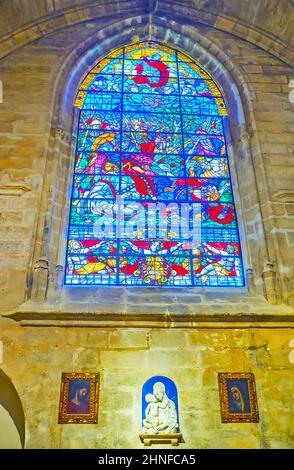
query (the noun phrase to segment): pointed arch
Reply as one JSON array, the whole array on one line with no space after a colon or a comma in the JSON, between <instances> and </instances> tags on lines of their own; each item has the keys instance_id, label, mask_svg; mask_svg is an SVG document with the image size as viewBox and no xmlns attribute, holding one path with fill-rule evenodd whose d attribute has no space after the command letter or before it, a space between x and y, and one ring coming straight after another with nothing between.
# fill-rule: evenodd
<instances>
[{"instance_id":1,"label":"pointed arch","mask_svg":"<svg viewBox=\"0 0 294 470\"><path fill-rule=\"evenodd\" d=\"M25 418L20 398L13 384L7 375L0 369L0 417L1 415L0 423L2 423L3 429L0 424L0 435L2 435L2 439L0 439L0 448L15 448L24 447L25 443Z\"/></svg>"},{"instance_id":2,"label":"pointed arch","mask_svg":"<svg viewBox=\"0 0 294 470\"><path fill-rule=\"evenodd\" d=\"M111 51L108 55L100 59L83 79L74 104L80 109L76 157L68 241L65 283L69 285L102 285L243 287L244 283L241 253L224 131L227 112L221 90L209 72L190 56L165 44L154 41L141 41Z\"/></svg>"}]
</instances>

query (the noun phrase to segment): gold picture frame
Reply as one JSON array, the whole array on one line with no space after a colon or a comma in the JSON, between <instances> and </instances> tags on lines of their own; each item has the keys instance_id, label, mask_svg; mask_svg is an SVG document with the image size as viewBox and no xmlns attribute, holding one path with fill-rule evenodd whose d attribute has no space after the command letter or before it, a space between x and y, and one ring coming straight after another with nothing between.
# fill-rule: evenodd
<instances>
[{"instance_id":1,"label":"gold picture frame","mask_svg":"<svg viewBox=\"0 0 294 470\"><path fill-rule=\"evenodd\" d=\"M74 373L62 373L59 409L58 423L63 424L71 423L82 424L96 424L98 420L99 382L99 373Z\"/></svg>"},{"instance_id":2,"label":"gold picture frame","mask_svg":"<svg viewBox=\"0 0 294 470\"><path fill-rule=\"evenodd\" d=\"M252 373L218 373L219 392L221 411L221 419L223 423L259 422L259 416L254 374Z\"/></svg>"}]
</instances>

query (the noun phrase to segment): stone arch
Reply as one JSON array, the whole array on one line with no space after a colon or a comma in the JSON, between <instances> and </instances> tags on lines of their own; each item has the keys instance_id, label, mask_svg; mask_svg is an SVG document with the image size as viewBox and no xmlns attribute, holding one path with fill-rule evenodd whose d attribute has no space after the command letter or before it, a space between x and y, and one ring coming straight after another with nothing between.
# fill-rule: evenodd
<instances>
[{"instance_id":1,"label":"stone arch","mask_svg":"<svg viewBox=\"0 0 294 470\"><path fill-rule=\"evenodd\" d=\"M141 22L141 17L129 20L121 21L111 25L111 34L108 26L91 37L67 58L56 81L54 110L52 120L53 129L50 148L47 158L51 172L46 173L43 194L43 202L39 218L36 249L34 255L34 260L41 269L47 271L49 260L53 271L51 286L56 291L60 290L63 267L63 251L66 229L64 222L67 208L67 191L73 168L74 143L72 136L76 118L74 112L68 112L73 102L75 92L82 77L96 58L105 54L112 48L121 46L137 37L146 37L145 27ZM254 121L251 100L250 89L238 67L230 61L228 57L206 38L202 37L197 31L173 22L172 29L165 29L159 21L154 28L154 39L170 43L173 47L180 48L192 55L212 73L222 88L233 119L237 120L236 131L231 133L229 143L234 162L236 168L232 176L236 183L244 167L249 168L253 187L255 206L257 211L260 236L259 255L258 260L248 245L245 265L249 268L249 275L252 279L252 267L254 263L260 293L263 289L261 274L267 261L274 256L274 251L265 237L259 191L267 192L266 180L262 181L262 188L257 188L251 150ZM54 180L56 194L63 190L64 196L58 204L58 211L53 214L52 209L47 203L47 194ZM246 220L242 213L241 200L237 198L237 210L239 214L239 220ZM246 243L246 230L243 229L243 248ZM49 257L49 245L54 248ZM44 298L44 288L39 298ZM272 301L277 301L273 296Z\"/></svg>"},{"instance_id":2,"label":"stone arch","mask_svg":"<svg viewBox=\"0 0 294 470\"><path fill-rule=\"evenodd\" d=\"M43 16L36 19L29 24L25 24L17 30L4 37L0 44L0 57L4 57L14 50L63 28L75 25L82 22L97 20L104 18L109 18L109 11L112 11L112 18L116 18L125 19L137 14L141 16L144 22L148 22L148 6L145 2L141 4L134 6L132 1L125 5L121 6L119 2L113 1L111 6L108 2L103 5L79 6L68 8L63 8L51 15ZM254 44L291 65L294 57L294 50L277 36L259 27L250 25L242 20L231 15L223 14L214 5L214 11L211 7L207 12L206 4L198 6L194 4L181 6L181 12L179 17L178 5L175 5L173 1L168 1L161 5L157 12L158 16L172 19L181 20L182 24L191 24L191 22L197 22L207 26L213 27L225 32L232 34Z\"/></svg>"},{"instance_id":3,"label":"stone arch","mask_svg":"<svg viewBox=\"0 0 294 470\"><path fill-rule=\"evenodd\" d=\"M23 448L25 444L25 418L20 398L13 384L7 375L0 369L0 448Z\"/></svg>"}]
</instances>

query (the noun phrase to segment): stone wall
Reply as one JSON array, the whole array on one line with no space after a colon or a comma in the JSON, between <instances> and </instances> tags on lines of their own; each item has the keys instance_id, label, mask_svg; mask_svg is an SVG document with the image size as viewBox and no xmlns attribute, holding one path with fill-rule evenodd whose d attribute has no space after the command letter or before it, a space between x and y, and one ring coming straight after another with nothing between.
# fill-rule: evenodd
<instances>
[{"instance_id":1,"label":"stone wall","mask_svg":"<svg viewBox=\"0 0 294 470\"><path fill-rule=\"evenodd\" d=\"M289 361L289 342L293 336L293 331L283 328L249 328L240 326L231 328L208 326L197 329L167 329L157 328L127 329L63 328L53 327L49 328L5 326L0 334L4 345L4 360L3 369L11 378L21 399L26 419L26 448L143 448L139 438L141 414L141 389L144 382L153 375L164 375L172 379L178 387L180 424L185 442L180 444L181 448L290 448L294 447L293 394L294 381L293 366ZM57 424L61 377L61 372L100 372L99 424ZM260 417L260 423L221 423L217 372L253 372L255 376Z\"/></svg>"},{"instance_id":2,"label":"stone wall","mask_svg":"<svg viewBox=\"0 0 294 470\"><path fill-rule=\"evenodd\" d=\"M1 276L0 281L3 306L20 304L24 299L27 283L27 275L33 248L43 178L46 165L46 155L51 124L51 110L52 88L58 67L56 56L44 55L43 50L38 53L30 47L10 56L0 62L0 75L3 83L4 95L0 110L0 174L1 196L0 200L1 214L1 224L0 231L1 235L0 250Z\"/></svg>"},{"instance_id":3,"label":"stone wall","mask_svg":"<svg viewBox=\"0 0 294 470\"><path fill-rule=\"evenodd\" d=\"M139 447L141 385L152 375L167 375L178 385L181 426L185 441L182 446L188 448L262 448L293 447L293 404L290 400L293 387L293 364L288 361L289 343L293 344L294 260L293 120L294 108L289 99L289 82L294 76L292 48L264 32L210 12L189 9L177 10L178 4L162 3L152 24L153 37L188 51L214 74L224 92L230 115L228 138L234 191L241 230L242 245L247 276L247 287L239 290L118 288L83 289L62 287L64 252L75 141L75 114L72 107L75 92L82 76L95 60L110 49L147 34L147 18L134 9L131 19L127 14L132 2L124 2L127 10L121 15L110 15L100 9L103 18L91 17L90 10L68 12L0 41L0 79L3 83L4 101L0 107L0 313L7 318L1 323L0 338L4 345L3 368L17 389L26 415L26 448L112 448ZM61 372L101 372L101 383L99 425L57 425ZM218 393L217 372L255 372L260 414L260 424L221 424ZM283 31L283 42L290 36L286 22L275 31Z\"/></svg>"}]
</instances>

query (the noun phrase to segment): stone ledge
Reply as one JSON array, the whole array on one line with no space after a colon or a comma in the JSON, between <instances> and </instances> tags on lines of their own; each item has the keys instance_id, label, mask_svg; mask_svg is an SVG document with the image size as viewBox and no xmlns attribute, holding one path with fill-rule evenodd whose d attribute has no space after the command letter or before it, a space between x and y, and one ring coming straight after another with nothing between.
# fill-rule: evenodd
<instances>
[{"instance_id":1,"label":"stone ledge","mask_svg":"<svg viewBox=\"0 0 294 470\"><path fill-rule=\"evenodd\" d=\"M173 446L178 446L181 441L182 443L182 434L180 433L174 433L172 434L139 434L140 439L144 446L150 446L153 444L170 444Z\"/></svg>"},{"instance_id":2,"label":"stone ledge","mask_svg":"<svg viewBox=\"0 0 294 470\"><path fill-rule=\"evenodd\" d=\"M135 315L114 313L110 314L75 314L63 312L58 313L44 312L19 312L21 311L2 317L16 322L25 327L62 327L113 328L165 328L169 329L176 328L235 328L262 327L275 328L279 327L284 328L293 327L294 321L294 316L293 312L284 312L268 314L257 314L253 312L249 314L193 314L172 315L154 314L150 315L146 314Z\"/></svg>"},{"instance_id":3,"label":"stone ledge","mask_svg":"<svg viewBox=\"0 0 294 470\"><path fill-rule=\"evenodd\" d=\"M276 200L283 202L289 203L293 203L294 201L294 191L288 190L281 190L273 194L273 199Z\"/></svg>"},{"instance_id":4,"label":"stone ledge","mask_svg":"<svg viewBox=\"0 0 294 470\"><path fill-rule=\"evenodd\" d=\"M31 187L23 183L0 183L0 195L3 196L21 196L25 193L31 191L32 189Z\"/></svg>"}]
</instances>

